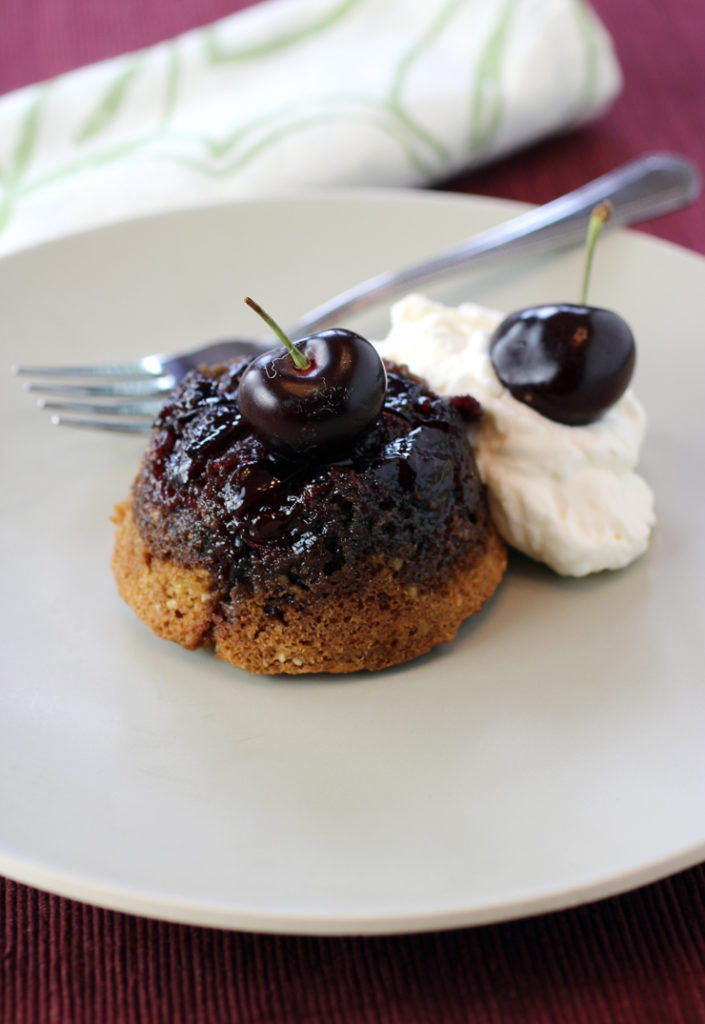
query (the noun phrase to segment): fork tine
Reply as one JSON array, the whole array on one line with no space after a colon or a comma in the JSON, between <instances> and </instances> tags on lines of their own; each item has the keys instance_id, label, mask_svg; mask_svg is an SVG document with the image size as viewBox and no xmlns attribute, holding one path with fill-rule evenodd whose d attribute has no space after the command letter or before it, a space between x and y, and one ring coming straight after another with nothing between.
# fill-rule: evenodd
<instances>
[{"instance_id":1,"label":"fork tine","mask_svg":"<svg viewBox=\"0 0 705 1024\"><path fill-rule=\"evenodd\" d=\"M50 385L31 382L25 384L26 390L34 393L58 397L65 396L86 396L158 398L163 401L167 394L174 386L174 378L169 376L153 378L149 380L117 381L111 384L99 385L86 385L64 384Z\"/></svg>"},{"instance_id":2,"label":"fork tine","mask_svg":"<svg viewBox=\"0 0 705 1024\"><path fill-rule=\"evenodd\" d=\"M50 418L53 425L89 430L97 430L121 433L148 433L151 429L151 424L147 422L131 422L119 419L111 420L83 417L66 417L59 415L55 415Z\"/></svg>"},{"instance_id":3,"label":"fork tine","mask_svg":"<svg viewBox=\"0 0 705 1024\"><path fill-rule=\"evenodd\" d=\"M152 401L133 403L106 403L71 401L49 401L40 398L37 403L39 408L56 412L71 412L132 416L142 416L153 420L160 403Z\"/></svg>"},{"instance_id":4,"label":"fork tine","mask_svg":"<svg viewBox=\"0 0 705 1024\"><path fill-rule=\"evenodd\" d=\"M13 365L12 370L13 374L21 376L46 377L57 379L61 378L102 377L123 377L150 378L159 375L161 371L157 365L150 365L151 360L147 357L138 361L116 364L55 366L47 365Z\"/></svg>"}]
</instances>

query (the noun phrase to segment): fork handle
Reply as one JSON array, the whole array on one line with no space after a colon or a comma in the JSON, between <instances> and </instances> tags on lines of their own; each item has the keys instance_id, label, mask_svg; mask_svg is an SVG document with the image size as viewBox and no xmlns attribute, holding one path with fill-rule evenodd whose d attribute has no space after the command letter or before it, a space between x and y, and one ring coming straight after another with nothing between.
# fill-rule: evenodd
<instances>
[{"instance_id":1,"label":"fork handle","mask_svg":"<svg viewBox=\"0 0 705 1024\"><path fill-rule=\"evenodd\" d=\"M359 313L377 303L391 300L400 292L431 281L454 270L465 269L511 254L518 255L574 244L584 239L590 214L598 202L609 201L614 208L609 223L613 225L629 225L682 208L698 196L701 185L699 173L692 163L679 155L656 152L639 157L567 194L475 236L456 247L420 264L375 276L318 306L297 323L290 334L297 338L327 326L337 317Z\"/></svg>"}]
</instances>

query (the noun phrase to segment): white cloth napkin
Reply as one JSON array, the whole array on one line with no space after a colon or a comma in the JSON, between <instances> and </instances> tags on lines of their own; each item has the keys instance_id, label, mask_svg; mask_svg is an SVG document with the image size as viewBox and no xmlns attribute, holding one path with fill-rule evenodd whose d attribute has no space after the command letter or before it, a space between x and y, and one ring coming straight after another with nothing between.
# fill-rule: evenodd
<instances>
[{"instance_id":1,"label":"white cloth napkin","mask_svg":"<svg viewBox=\"0 0 705 1024\"><path fill-rule=\"evenodd\" d=\"M129 216L306 186L429 184L600 114L618 92L622 80L608 34L584 0L268 0L208 26L139 52L90 66L0 98L0 253Z\"/></svg>"}]
</instances>

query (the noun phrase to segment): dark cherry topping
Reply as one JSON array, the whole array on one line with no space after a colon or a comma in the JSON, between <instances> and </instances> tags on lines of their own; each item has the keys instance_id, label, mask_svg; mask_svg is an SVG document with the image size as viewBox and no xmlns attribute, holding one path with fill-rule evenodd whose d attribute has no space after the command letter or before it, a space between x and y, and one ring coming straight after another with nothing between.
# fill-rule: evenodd
<instances>
[{"instance_id":1,"label":"dark cherry topping","mask_svg":"<svg viewBox=\"0 0 705 1024\"><path fill-rule=\"evenodd\" d=\"M479 420L483 414L483 409L479 401L472 396L466 394L451 397L450 402L451 406L458 411L465 421L469 423Z\"/></svg>"},{"instance_id":2,"label":"dark cherry topping","mask_svg":"<svg viewBox=\"0 0 705 1024\"><path fill-rule=\"evenodd\" d=\"M510 314L499 326L490 340L490 357L497 376L514 397L552 420L574 426L587 424L600 418L621 396L629 385L635 366L636 350L634 338L626 322L614 311L584 305L593 251L598 232L609 216L610 204L602 203L593 212L588 230L587 253L581 303L546 305L526 308Z\"/></svg>"},{"instance_id":3,"label":"dark cherry topping","mask_svg":"<svg viewBox=\"0 0 705 1024\"><path fill-rule=\"evenodd\" d=\"M467 438L464 419L450 401L436 395L404 368L388 363L386 400L377 418L334 456L294 458L272 448L242 417L239 388L249 365L242 362L206 372L194 371L179 385L159 415L133 493L133 512L150 555L171 558L182 565L207 567L223 594L236 585L273 594L273 613L291 599L292 586L300 593L326 586L335 578L338 587L355 589L372 561L391 565L403 583L432 584L445 577L454 563L485 546L488 516L485 495Z\"/></svg>"},{"instance_id":4,"label":"dark cherry topping","mask_svg":"<svg viewBox=\"0 0 705 1024\"><path fill-rule=\"evenodd\" d=\"M377 418L383 406L386 388L386 376L383 363L375 348L359 334L342 328L321 331L293 344L270 317L252 299L245 299L274 330L285 346L265 353L250 363L241 380L239 402L242 416L270 447L289 455L302 457L313 453L336 452L352 442Z\"/></svg>"},{"instance_id":5,"label":"dark cherry topping","mask_svg":"<svg viewBox=\"0 0 705 1024\"><path fill-rule=\"evenodd\" d=\"M508 316L496 331L491 341L491 359L498 376L514 397L551 419L570 425L584 425L597 419L622 396L632 377L636 355L633 335L625 321L611 310L560 303L524 309Z\"/></svg>"}]
</instances>

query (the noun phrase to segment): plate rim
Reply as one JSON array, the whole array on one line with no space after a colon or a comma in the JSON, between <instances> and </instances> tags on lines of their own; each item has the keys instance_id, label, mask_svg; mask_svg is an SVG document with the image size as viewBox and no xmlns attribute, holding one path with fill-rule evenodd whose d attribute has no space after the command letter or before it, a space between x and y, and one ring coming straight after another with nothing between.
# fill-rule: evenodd
<instances>
[{"instance_id":1,"label":"plate rim","mask_svg":"<svg viewBox=\"0 0 705 1024\"><path fill-rule=\"evenodd\" d=\"M396 934L480 925L526 917L570 907L617 894L656 881L701 862L705 856L705 839L680 851L607 878L596 878L568 889L546 887L519 900L501 901L478 908L440 908L423 914L405 913L377 918L365 912L345 917L319 914L282 917L272 913L244 911L232 907L218 909L158 898L80 878L76 879L35 862L23 861L24 865L0 849L0 872L17 882L116 911L163 920L219 928L241 928L248 931L283 934L334 935ZM0 273L8 261L30 257L35 251L63 245L67 240L124 230L136 224L167 220L182 214L197 216L205 210L230 209L245 206L318 201L387 201L391 200L489 205L502 215L507 209L519 213L535 204L463 193L401 189L346 188L341 190L317 189L278 192L268 196L246 197L212 203L200 203L98 225L1 255ZM705 267L705 256L665 239L639 232L634 228L617 227L615 231L638 235L640 244L671 250L695 259L699 266Z\"/></svg>"}]
</instances>

